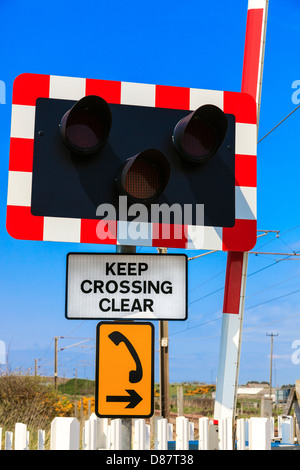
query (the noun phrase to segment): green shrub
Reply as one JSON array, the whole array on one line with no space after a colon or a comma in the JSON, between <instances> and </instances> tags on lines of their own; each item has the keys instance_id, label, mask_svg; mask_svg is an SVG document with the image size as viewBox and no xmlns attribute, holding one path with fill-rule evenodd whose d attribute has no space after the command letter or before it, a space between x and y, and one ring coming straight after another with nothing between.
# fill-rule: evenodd
<instances>
[{"instance_id":1,"label":"green shrub","mask_svg":"<svg viewBox=\"0 0 300 470\"><path fill-rule=\"evenodd\" d=\"M56 415L56 407L60 397L55 392L52 386L47 385L41 377L34 377L29 375L15 374L0 376L0 426L3 430L2 435L2 447L3 449L5 431L14 431L15 424L19 422L26 424L30 433L30 439L35 447L37 444L37 437L39 429L45 430L49 437L51 422Z\"/></svg>"}]
</instances>

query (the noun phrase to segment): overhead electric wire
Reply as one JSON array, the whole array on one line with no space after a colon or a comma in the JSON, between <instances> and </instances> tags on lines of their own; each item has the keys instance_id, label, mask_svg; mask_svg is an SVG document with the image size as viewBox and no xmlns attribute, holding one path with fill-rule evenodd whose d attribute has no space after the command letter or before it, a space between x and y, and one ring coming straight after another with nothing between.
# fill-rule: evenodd
<instances>
[{"instance_id":1,"label":"overhead electric wire","mask_svg":"<svg viewBox=\"0 0 300 470\"><path fill-rule=\"evenodd\" d=\"M281 281L263 289L250 295L245 297L246 300L254 296L264 292L280 285L286 282L290 281L290 280L300 276L300 274L295 275L287 279Z\"/></svg>"},{"instance_id":2,"label":"overhead electric wire","mask_svg":"<svg viewBox=\"0 0 300 470\"><path fill-rule=\"evenodd\" d=\"M219 288L199 298L194 300L195 301L189 302L189 306L201 300L222 290L224 290L224 287L223 286Z\"/></svg>"},{"instance_id":3,"label":"overhead electric wire","mask_svg":"<svg viewBox=\"0 0 300 470\"><path fill-rule=\"evenodd\" d=\"M288 258L293 255L288 255L290 256L287 256L283 259L277 260L274 262L268 265L253 272L254 273L247 274L247 278L252 276L279 263L281 261ZM222 290L224 290L224 286L221 287L203 296L196 299L189 303L189 306L201 300ZM299 252L294 252L296 253L300 252L298 251Z\"/></svg>"},{"instance_id":4,"label":"overhead electric wire","mask_svg":"<svg viewBox=\"0 0 300 470\"><path fill-rule=\"evenodd\" d=\"M87 341L90 341L91 339L92 338L88 338L84 340L74 344L70 345L67 346L59 349L57 350L60 351L65 350L72 347L77 346L78 346L83 343Z\"/></svg>"},{"instance_id":5,"label":"overhead electric wire","mask_svg":"<svg viewBox=\"0 0 300 470\"><path fill-rule=\"evenodd\" d=\"M287 256L286 257L279 260L277 260L273 263L269 264L269 265L259 269L259 270L256 271L247 275L247 278L252 276L262 271L279 263L279 262L284 261L284 260L289 258L291 255ZM299 251L298 251L294 253L299 253Z\"/></svg>"},{"instance_id":6,"label":"overhead electric wire","mask_svg":"<svg viewBox=\"0 0 300 470\"><path fill-rule=\"evenodd\" d=\"M293 253L289 254L283 258L274 262L247 275L248 278L256 274L277 264L281 261L289 259L300 251L293 251ZM221 315L220 317L200 323L200 324L189 327L171 334L171 336L187 331L191 329L206 325L206 324L220 320L222 317ZM246 308L247 310L266 303L286 297L293 294L297 293L300 289L283 295L278 297L274 297L254 306ZM190 302L189 303L189 307L190 306L199 301L224 289L223 285L222 287L218 288L211 292ZM288 281L293 278L289 278L288 280L282 281L276 284L265 289L266 290ZM292 230L297 229L300 225L296 225L282 233L285 234ZM199 287L209 281L205 281L196 287ZM277 235L276 239L279 238L278 233L280 231L276 231ZM216 274L218 275L213 276L210 280L216 277L221 273ZM251 295L253 296L258 294L258 293Z\"/></svg>"},{"instance_id":7,"label":"overhead electric wire","mask_svg":"<svg viewBox=\"0 0 300 470\"><path fill-rule=\"evenodd\" d=\"M282 296L275 297L273 298L260 303L253 306L251 306L244 309L247 310L248 310L259 306L273 301L276 300L283 298L296 293L300 292L300 289L297 289L297 290L290 292L286 294L280 295Z\"/></svg>"},{"instance_id":8,"label":"overhead electric wire","mask_svg":"<svg viewBox=\"0 0 300 470\"><path fill-rule=\"evenodd\" d=\"M245 310L249 310L257 307L264 304L280 299L294 294L300 292L300 288L296 290L283 295L276 297L274 297L258 304L245 308ZM219 320L223 318L222 317L221 315L220 317L209 320L196 325L190 326L189 327L173 333L168 335L170 336L174 336L175 334L179 334L186 331L194 329ZM290 317L288 317L285 319L293 318L297 316L300 316L300 314L297 314ZM265 325L271 324L274 322L270 322Z\"/></svg>"},{"instance_id":9,"label":"overhead electric wire","mask_svg":"<svg viewBox=\"0 0 300 470\"><path fill-rule=\"evenodd\" d=\"M208 320L199 324L191 326L176 332L170 333L169 332L169 336L173 336L192 329L197 328L204 325L218 321L222 319L222 314L221 316L210 320ZM215 311L214 313L216 313Z\"/></svg>"},{"instance_id":10,"label":"overhead electric wire","mask_svg":"<svg viewBox=\"0 0 300 470\"><path fill-rule=\"evenodd\" d=\"M193 288L191 289L191 293L192 292L197 289L200 288L200 287L214 279L220 275L224 273L224 270L221 271L215 275L208 279L207 279Z\"/></svg>"},{"instance_id":11,"label":"overhead electric wire","mask_svg":"<svg viewBox=\"0 0 300 470\"><path fill-rule=\"evenodd\" d=\"M42 360L48 352L50 350L50 346L51 348L53 344L53 338L52 338L47 348L43 354L38 360Z\"/></svg>"},{"instance_id":12,"label":"overhead electric wire","mask_svg":"<svg viewBox=\"0 0 300 470\"><path fill-rule=\"evenodd\" d=\"M262 324L256 325L257 326L247 327L243 328L243 331L247 331L255 329L264 327L277 323L288 320L293 319L300 316L300 313L296 313L298 314L291 315L287 317L285 317Z\"/></svg>"},{"instance_id":13,"label":"overhead electric wire","mask_svg":"<svg viewBox=\"0 0 300 470\"><path fill-rule=\"evenodd\" d=\"M257 142L259 143L263 140L272 132L288 118L296 111L300 108L300 105L297 106L297 107L284 118L275 126L263 137Z\"/></svg>"},{"instance_id":14,"label":"overhead electric wire","mask_svg":"<svg viewBox=\"0 0 300 470\"><path fill-rule=\"evenodd\" d=\"M245 308L245 310L249 310L251 309L270 302L292 295L298 292L300 292L300 288L296 290L283 295L276 297L272 298L258 304ZM219 320L223 318L222 317L221 315L220 317L210 320L201 323L184 329L171 334L169 335L171 336L184 332L191 329L200 327L205 325Z\"/></svg>"}]
</instances>

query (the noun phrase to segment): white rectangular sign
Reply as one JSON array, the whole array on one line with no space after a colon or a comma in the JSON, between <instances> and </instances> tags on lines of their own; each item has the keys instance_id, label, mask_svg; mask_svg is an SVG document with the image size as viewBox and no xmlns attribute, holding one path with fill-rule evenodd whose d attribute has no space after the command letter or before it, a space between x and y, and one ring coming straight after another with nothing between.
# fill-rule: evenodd
<instances>
[{"instance_id":1,"label":"white rectangular sign","mask_svg":"<svg viewBox=\"0 0 300 470\"><path fill-rule=\"evenodd\" d=\"M107 253L68 253L67 258L66 301L66 319L142 319L165 320L185 320L187 316L187 256L183 254L129 254Z\"/></svg>"}]
</instances>

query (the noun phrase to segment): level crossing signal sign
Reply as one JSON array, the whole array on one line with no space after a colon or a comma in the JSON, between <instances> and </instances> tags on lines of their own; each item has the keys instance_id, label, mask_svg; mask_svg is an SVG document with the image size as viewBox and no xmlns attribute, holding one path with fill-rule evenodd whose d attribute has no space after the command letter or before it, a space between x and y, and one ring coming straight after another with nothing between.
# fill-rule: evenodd
<instances>
[{"instance_id":1,"label":"level crossing signal sign","mask_svg":"<svg viewBox=\"0 0 300 470\"><path fill-rule=\"evenodd\" d=\"M15 79L13 89L7 208L7 231L16 239L102 244L142 245L156 247L234 251L249 251L256 243L256 152L257 134L255 101L250 95L243 93L199 89L36 74L22 74Z\"/></svg>"}]
</instances>

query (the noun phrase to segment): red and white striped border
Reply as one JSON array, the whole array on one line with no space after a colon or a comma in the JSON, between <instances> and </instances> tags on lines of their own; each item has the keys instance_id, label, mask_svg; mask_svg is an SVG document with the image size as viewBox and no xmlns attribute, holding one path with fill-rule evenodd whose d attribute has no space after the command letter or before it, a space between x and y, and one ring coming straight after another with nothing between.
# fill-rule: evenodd
<instances>
[{"instance_id":1,"label":"red and white striped border","mask_svg":"<svg viewBox=\"0 0 300 470\"><path fill-rule=\"evenodd\" d=\"M21 74L15 79L13 90L7 210L7 230L11 236L18 239L101 244L116 244L191 249L204 249L230 251L248 251L256 244L256 196L257 192L256 169L256 147L257 143L256 106L255 100L248 94L242 93L125 82L34 74ZM99 95L109 103L136 105L193 110L206 103L218 105L225 113L235 114L236 120L236 158L235 167L236 222L234 228L204 227L188 226L184 227L172 226L170 236L167 240L161 237L162 224L146 224L149 235L146 240L134 240L128 237L127 222L116 222L113 232L107 240L99 240L96 234L96 227L100 220L32 216L31 211L31 192L36 98L40 97L77 100L89 94ZM178 228L181 234L178 239Z\"/></svg>"},{"instance_id":2,"label":"red and white striped border","mask_svg":"<svg viewBox=\"0 0 300 470\"><path fill-rule=\"evenodd\" d=\"M244 54L244 59L242 81L241 91L249 94L255 98L257 105L260 105L260 94L263 72L264 50L264 44L266 28L267 12L267 5L266 0L248 0L248 7L246 31Z\"/></svg>"}]
</instances>

